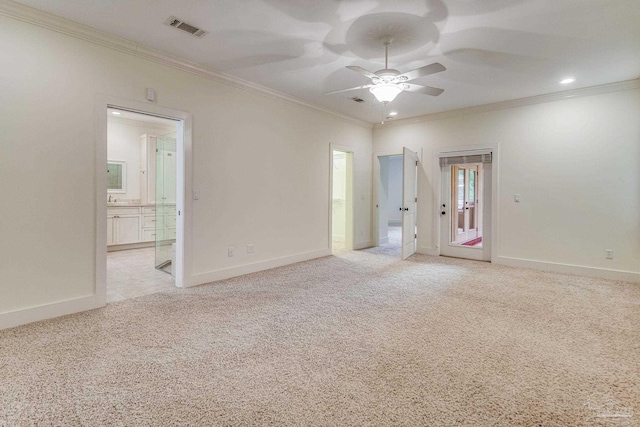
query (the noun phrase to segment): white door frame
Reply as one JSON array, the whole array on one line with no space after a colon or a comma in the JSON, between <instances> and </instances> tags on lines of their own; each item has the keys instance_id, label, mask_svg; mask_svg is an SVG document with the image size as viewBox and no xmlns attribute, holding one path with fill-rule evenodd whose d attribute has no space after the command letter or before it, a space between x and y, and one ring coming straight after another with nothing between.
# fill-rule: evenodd
<instances>
[{"instance_id":1,"label":"white door frame","mask_svg":"<svg viewBox=\"0 0 640 427\"><path fill-rule=\"evenodd\" d=\"M155 104L141 102L105 95L99 95L96 101L96 127L97 131L96 148L96 255L96 266L95 287L96 299L100 306L106 305L106 299L107 223L107 205L106 190L107 186L105 170L107 159L107 109L112 107L177 120L176 181L177 186L176 201L176 208L178 212L176 223L176 255L175 284L179 287L185 286L186 278L190 277L191 269L191 244L192 240L191 227L192 199L186 196L192 192L192 125L193 119L190 113L159 106Z\"/></svg>"},{"instance_id":2,"label":"white door frame","mask_svg":"<svg viewBox=\"0 0 640 427\"><path fill-rule=\"evenodd\" d=\"M340 151L351 155L351 194L347 196L346 206L345 229L345 248L348 250L353 250L355 245L355 225L354 204L355 166L355 155L353 148L337 144L329 143L329 204L328 215L329 219L328 224L328 248L331 253L333 237L332 233L333 229L333 177L334 173L333 154L334 151Z\"/></svg>"},{"instance_id":3,"label":"white door frame","mask_svg":"<svg viewBox=\"0 0 640 427\"><path fill-rule=\"evenodd\" d=\"M438 202L434 208L436 209L434 225L434 231L436 238L436 251L439 256L441 252L441 207L443 202L442 197L442 184L441 179L442 173L440 165L440 157L447 156L480 154L490 152L492 152L491 174L491 218L489 222L484 214L483 217L483 235L490 235L489 247L490 257L490 262L494 263L497 261L499 236L499 213L498 209L499 189L499 165L500 143L490 146L484 145L456 147L435 153L433 160L434 171L438 171L434 175Z\"/></svg>"}]
</instances>

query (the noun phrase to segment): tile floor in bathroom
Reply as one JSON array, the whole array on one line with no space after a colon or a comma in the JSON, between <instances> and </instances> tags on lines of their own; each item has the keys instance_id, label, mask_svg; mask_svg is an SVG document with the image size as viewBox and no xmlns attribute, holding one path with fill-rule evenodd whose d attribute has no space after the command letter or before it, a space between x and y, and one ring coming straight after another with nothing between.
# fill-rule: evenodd
<instances>
[{"instance_id":1,"label":"tile floor in bathroom","mask_svg":"<svg viewBox=\"0 0 640 427\"><path fill-rule=\"evenodd\" d=\"M155 247L147 248L108 252L107 257L107 303L114 302L160 292L174 287L173 277L169 274L154 269L155 261Z\"/></svg>"}]
</instances>

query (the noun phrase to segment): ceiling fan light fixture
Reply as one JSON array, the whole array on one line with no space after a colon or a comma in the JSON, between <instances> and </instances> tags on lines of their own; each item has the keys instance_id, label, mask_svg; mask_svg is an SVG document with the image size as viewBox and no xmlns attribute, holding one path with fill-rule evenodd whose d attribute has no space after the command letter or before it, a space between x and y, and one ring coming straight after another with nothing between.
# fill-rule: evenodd
<instances>
[{"instance_id":1,"label":"ceiling fan light fixture","mask_svg":"<svg viewBox=\"0 0 640 427\"><path fill-rule=\"evenodd\" d=\"M376 98L379 102L386 103L393 101L399 93L403 92L403 88L397 84L380 84L370 88L369 90Z\"/></svg>"}]
</instances>

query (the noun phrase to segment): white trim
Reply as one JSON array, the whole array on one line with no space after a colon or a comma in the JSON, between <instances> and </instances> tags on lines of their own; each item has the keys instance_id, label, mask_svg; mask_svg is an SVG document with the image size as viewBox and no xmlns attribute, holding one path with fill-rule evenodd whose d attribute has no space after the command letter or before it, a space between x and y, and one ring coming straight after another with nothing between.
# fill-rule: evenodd
<instances>
[{"instance_id":1,"label":"white trim","mask_svg":"<svg viewBox=\"0 0 640 427\"><path fill-rule=\"evenodd\" d=\"M358 250L371 248L374 247L373 243L370 239L366 241L354 243L354 250Z\"/></svg>"},{"instance_id":2,"label":"white trim","mask_svg":"<svg viewBox=\"0 0 640 427\"><path fill-rule=\"evenodd\" d=\"M419 246L416 252L416 253L425 255L434 256L439 256L440 252L438 248L430 247Z\"/></svg>"},{"instance_id":3,"label":"white trim","mask_svg":"<svg viewBox=\"0 0 640 427\"><path fill-rule=\"evenodd\" d=\"M591 277L640 283L640 273L636 272L609 269L576 265L570 264L541 261L511 257L502 256L498 256L496 263L512 267L523 268L528 268L537 270Z\"/></svg>"},{"instance_id":4,"label":"white trim","mask_svg":"<svg viewBox=\"0 0 640 427\"><path fill-rule=\"evenodd\" d=\"M439 120L469 115L479 114L489 112L526 106L565 99L588 96L635 89L640 88L640 79L634 79L625 81L606 84L540 95L475 106L446 111L387 122L383 124L377 123L373 125L374 130L378 129Z\"/></svg>"},{"instance_id":5,"label":"white trim","mask_svg":"<svg viewBox=\"0 0 640 427\"><path fill-rule=\"evenodd\" d=\"M132 41L105 33L85 25L74 22L15 2L0 0L0 15L11 18L112 49L141 58L165 65L242 90L295 105L302 106L340 119L349 123L369 129L373 129L373 124L362 120L337 113L328 109L239 78L206 69L201 65L155 49L141 45Z\"/></svg>"},{"instance_id":6,"label":"white trim","mask_svg":"<svg viewBox=\"0 0 640 427\"><path fill-rule=\"evenodd\" d=\"M92 295L49 304L26 308L0 314L0 330L14 327L30 323L72 314L99 308L104 306L96 295Z\"/></svg>"},{"instance_id":7,"label":"white trim","mask_svg":"<svg viewBox=\"0 0 640 427\"><path fill-rule=\"evenodd\" d=\"M205 284L217 281L263 271L296 263L306 261L331 255L331 251L327 248L323 249L279 258L276 258L235 267L231 267L195 275L193 277L194 286Z\"/></svg>"}]
</instances>

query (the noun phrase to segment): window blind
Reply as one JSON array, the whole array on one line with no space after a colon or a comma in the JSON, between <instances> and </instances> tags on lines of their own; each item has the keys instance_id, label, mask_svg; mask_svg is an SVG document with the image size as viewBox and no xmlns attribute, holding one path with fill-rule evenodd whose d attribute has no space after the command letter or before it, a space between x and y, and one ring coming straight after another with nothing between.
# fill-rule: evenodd
<instances>
[{"instance_id":1,"label":"window blind","mask_svg":"<svg viewBox=\"0 0 640 427\"><path fill-rule=\"evenodd\" d=\"M440 157L440 167L444 166L461 164L478 163L492 163L492 156L491 152L486 154L479 154L458 156Z\"/></svg>"}]
</instances>

